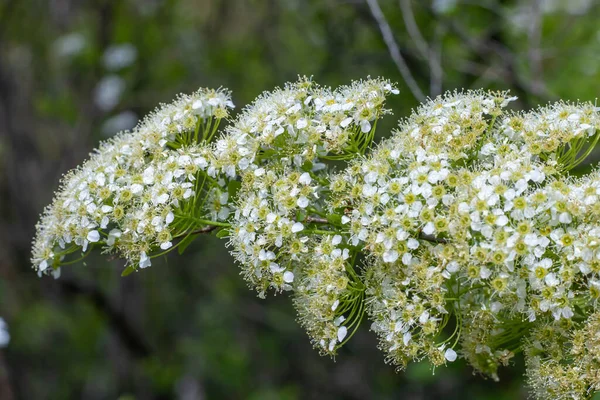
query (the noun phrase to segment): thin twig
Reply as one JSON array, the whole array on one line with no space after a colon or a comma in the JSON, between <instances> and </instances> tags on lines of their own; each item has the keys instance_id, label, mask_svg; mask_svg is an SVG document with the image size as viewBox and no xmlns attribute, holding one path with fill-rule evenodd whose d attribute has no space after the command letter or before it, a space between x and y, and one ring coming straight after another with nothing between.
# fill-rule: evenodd
<instances>
[{"instance_id":1,"label":"thin twig","mask_svg":"<svg viewBox=\"0 0 600 400\"><path fill-rule=\"evenodd\" d=\"M445 32L445 28L440 25L437 25L435 31L435 38L430 50L429 65L431 73L430 82L430 95L433 97L442 93L443 85L442 51L442 37Z\"/></svg>"},{"instance_id":2,"label":"thin twig","mask_svg":"<svg viewBox=\"0 0 600 400\"><path fill-rule=\"evenodd\" d=\"M372 15L378 25L378 26L391 57L407 85L415 98L421 102L425 100L425 96L419 87L404 59L401 54L398 46L395 40L391 29L381 9L377 0L366 0Z\"/></svg>"},{"instance_id":3,"label":"thin twig","mask_svg":"<svg viewBox=\"0 0 600 400\"><path fill-rule=\"evenodd\" d=\"M443 28L438 25L435 30L435 39L433 44L431 45L426 41L419 28L414 15L412 7L411 0L399 0L399 4L406 29L422 58L428 61L430 73L430 88L429 92L430 96L434 97L442 93L442 83L443 71L441 65L441 36Z\"/></svg>"},{"instance_id":4,"label":"thin twig","mask_svg":"<svg viewBox=\"0 0 600 400\"><path fill-rule=\"evenodd\" d=\"M468 48L484 60L489 59L491 55L496 55L500 61L498 64L502 71L500 75L511 83L516 90L526 96L533 95L547 100L555 98L544 86L540 87L536 87L527 79L525 79L518 74L517 59L514 53L502 43L491 38L479 39L474 38L461 26L454 21L444 17L437 15L434 11L430 10L440 23L445 25L450 30L456 34ZM530 98L522 98L521 100L529 104L531 103Z\"/></svg>"},{"instance_id":5,"label":"thin twig","mask_svg":"<svg viewBox=\"0 0 600 400\"><path fill-rule=\"evenodd\" d=\"M306 222L311 223L327 224L330 222L326 219L317 217L310 216L307 216L305 220Z\"/></svg>"},{"instance_id":6,"label":"thin twig","mask_svg":"<svg viewBox=\"0 0 600 400\"><path fill-rule=\"evenodd\" d=\"M406 29L409 35L415 44L416 47L420 54L424 59L428 59L430 55L430 47L427 42L424 38L416 22L413 11L412 12L411 0L400 0L399 3Z\"/></svg>"},{"instance_id":7,"label":"thin twig","mask_svg":"<svg viewBox=\"0 0 600 400\"><path fill-rule=\"evenodd\" d=\"M443 244L447 243L447 240L440 238L437 237L432 235L428 235L421 232L419 235L419 239L420 239L434 243L438 243Z\"/></svg>"},{"instance_id":8,"label":"thin twig","mask_svg":"<svg viewBox=\"0 0 600 400\"><path fill-rule=\"evenodd\" d=\"M179 237L191 235L195 235L209 233L213 231L219 227L217 226L207 226L197 230L178 236Z\"/></svg>"},{"instance_id":9,"label":"thin twig","mask_svg":"<svg viewBox=\"0 0 600 400\"><path fill-rule=\"evenodd\" d=\"M528 32L528 51L529 65L532 81L532 85L538 90L544 88L543 75L542 54L541 49L542 29L541 24L542 14L540 0L533 0L531 6L531 11L530 26Z\"/></svg>"}]
</instances>

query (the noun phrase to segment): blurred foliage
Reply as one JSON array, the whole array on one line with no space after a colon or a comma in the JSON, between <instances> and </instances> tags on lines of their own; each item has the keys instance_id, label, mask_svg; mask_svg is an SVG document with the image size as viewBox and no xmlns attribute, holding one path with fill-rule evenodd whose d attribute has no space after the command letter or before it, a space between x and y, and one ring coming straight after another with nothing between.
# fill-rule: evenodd
<instances>
[{"instance_id":1,"label":"blurred foliage","mask_svg":"<svg viewBox=\"0 0 600 400\"><path fill-rule=\"evenodd\" d=\"M437 399L514 399L526 396L519 370L503 371L500 384L474 376L460 363L433 372L419 363L398 374L387 364L366 324L335 360L320 358L296 323L290 301L279 296L261 302L245 287L232 260L215 237L198 237L184 257L168 257L144 271L121 279L122 262L98 257L64 270L60 280L38 279L29 264L29 246L37 216L50 201L61 174L80 163L100 140L134 125L138 119L179 92L190 92L200 86L232 88L237 107L247 104L261 92L295 79L298 74L313 75L318 82L332 86L370 75L398 80L402 93L390 102L396 115L385 120L378 132L384 135L419 102L404 83L365 0L0 0L0 287L0 314L7 322L12 340L0 353L0 399L8 399L288 399ZM472 88L511 89L525 109L556 98L594 100L600 87L600 6L592 0L475 1L465 0L379 0L380 5L402 55L423 92L432 96L449 89ZM436 77L436 66L444 72Z\"/></svg>"}]
</instances>

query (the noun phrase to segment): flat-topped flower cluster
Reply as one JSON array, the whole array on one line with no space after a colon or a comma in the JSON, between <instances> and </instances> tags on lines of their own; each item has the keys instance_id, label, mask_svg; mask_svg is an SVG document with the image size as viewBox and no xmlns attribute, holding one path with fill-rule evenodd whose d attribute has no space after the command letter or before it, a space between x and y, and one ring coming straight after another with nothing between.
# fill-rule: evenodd
<instances>
[{"instance_id":1,"label":"flat-topped flower cluster","mask_svg":"<svg viewBox=\"0 0 600 400\"><path fill-rule=\"evenodd\" d=\"M378 120L390 112L384 107L387 96L399 93L389 81L371 78L332 90L303 77L296 82L260 96L217 136L217 127L233 105L226 90L202 90L160 108L137 127L101 145L83 166L67 175L52 205L44 211L34 243L33 266L42 273L52 273L98 246L125 257L130 271L150 265L150 259L186 243L199 233L213 232L225 238L248 283L262 298L270 292L290 292L302 326L320 353L334 355L352 336L366 315L388 361L403 369L409 362L427 359L435 368L461 357L482 374L498 379L498 367L509 365L515 355L523 352L533 393L539 399L584 399L600 388L600 355L589 344L599 341L600 255L600 172L577 178L568 173L588 156L600 137L600 110L591 104L557 103L521 114L506 109L516 99L505 92L472 91L448 93L420 106L377 146L372 146ZM338 172L331 166L339 160L349 163Z\"/></svg>"},{"instance_id":2,"label":"flat-topped flower cluster","mask_svg":"<svg viewBox=\"0 0 600 400\"><path fill-rule=\"evenodd\" d=\"M186 209L185 204L195 201L202 190L197 179L197 172L207 165L207 149L201 140L215 134L219 121L228 116L228 109L234 107L228 91L202 89L191 95L182 95L170 104L162 106L140 123L133 131L120 133L100 146L83 165L67 174L52 204L46 208L37 227L37 235L34 241L32 261L38 271L59 274L64 258L75 253L88 254L92 247L101 246L106 253L115 251L132 263L144 268L150 265L149 252L157 247L165 251L171 247L173 238L185 234L186 228L175 226L176 214Z\"/></svg>"}]
</instances>

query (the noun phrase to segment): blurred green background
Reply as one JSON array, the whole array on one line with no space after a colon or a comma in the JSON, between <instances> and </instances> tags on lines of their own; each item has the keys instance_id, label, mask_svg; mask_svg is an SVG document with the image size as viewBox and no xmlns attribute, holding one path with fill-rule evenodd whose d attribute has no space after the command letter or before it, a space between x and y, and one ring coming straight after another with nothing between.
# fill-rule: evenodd
<instances>
[{"instance_id":1,"label":"blurred green background","mask_svg":"<svg viewBox=\"0 0 600 400\"><path fill-rule=\"evenodd\" d=\"M445 90L465 88L509 89L521 99L515 106L527 109L557 98L594 101L600 90L600 3L590 0L491 1L479 0L63 0L0 0L0 317L6 321L10 342L0 349L0 399L437 399L525 399L521 361L515 360L515 368L502 370L500 384L479 377L461 363L432 372L427 365L417 364L398 374L385 362L367 322L335 360L319 357L296 322L290 300L281 295L261 301L245 286L222 242L212 236L199 237L183 257L173 255L153 263L151 268L121 279L122 261L96 256L84 264L64 268L61 279L38 278L29 265L30 244L38 215L49 202L62 174L80 163L99 141L133 125L160 102L169 102L178 92L190 92L201 86L231 88L238 109L263 92L305 73L325 85L337 85L368 76L384 76L398 82L401 93L389 102L396 115L386 118L378 133L383 136L423 98Z\"/></svg>"}]
</instances>

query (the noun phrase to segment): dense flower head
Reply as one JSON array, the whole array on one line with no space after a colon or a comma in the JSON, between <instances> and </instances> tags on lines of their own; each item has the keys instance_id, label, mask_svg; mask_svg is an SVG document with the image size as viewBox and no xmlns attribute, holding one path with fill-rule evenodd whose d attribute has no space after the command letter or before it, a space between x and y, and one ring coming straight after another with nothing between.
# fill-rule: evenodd
<instances>
[{"instance_id":1,"label":"dense flower head","mask_svg":"<svg viewBox=\"0 0 600 400\"><path fill-rule=\"evenodd\" d=\"M133 131L121 133L101 144L85 163L65 176L53 202L45 211L37 228L38 232L34 242L32 261L38 271L58 274L61 263L66 256L78 252L87 254L92 246L101 246L105 252L117 251L131 263L142 268L150 265L150 252L159 248L167 251L172 245L172 240L186 231L178 224L177 215L189 201L194 203L202 188L198 181L207 165L207 146L199 143L199 135L206 137L214 134L219 121L228 115L228 108L234 107L228 91L202 89L191 95L182 95L170 104L163 105L141 122Z\"/></svg>"},{"instance_id":2,"label":"dense flower head","mask_svg":"<svg viewBox=\"0 0 600 400\"><path fill-rule=\"evenodd\" d=\"M513 114L504 118L501 124L505 134L524 144L526 150L534 155L539 155L541 159L551 159L561 164L567 170L572 168L585 159L593 149L598 139L596 133L600 127L600 118L597 108L592 103L574 104L558 102L545 107L540 107L537 111L520 114ZM594 137L590 144L589 141L590 137Z\"/></svg>"},{"instance_id":3,"label":"dense flower head","mask_svg":"<svg viewBox=\"0 0 600 400\"><path fill-rule=\"evenodd\" d=\"M364 300L364 286L352 268L349 249L340 247L343 238L339 235L326 235L321 236L321 240L313 243L315 261L307 262L303 268L299 270L294 295L294 304L298 312L301 325L305 328L315 347L323 354L335 355L337 350L345 341L349 339L359 325L363 315Z\"/></svg>"},{"instance_id":4,"label":"dense flower head","mask_svg":"<svg viewBox=\"0 0 600 400\"><path fill-rule=\"evenodd\" d=\"M131 132L125 132L102 144L84 165L67 175L52 205L43 213L31 260L40 272L56 272L68 255L82 250L84 257L94 245L123 256L134 269L148 266L152 257L186 243L197 234L215 231L225 238L246 282L263 298L270 292L290 292L300 322L321 354L335 356L367 316L388 361L403 370L411 361L426 360L435 368L462 357L478 372L497 380L500 366L508 366L519 353L524 354L529 382L536 398L583 399L600 389L600 309L600 171L577 179L568 172L585 159L600 137L600 110L591 104L560 102L521 114L506 109L516 98L505 92L466 91L449 93L427 101L401 122L389 138L372 148L377 121L388 113L385 98L398 92L387 79L367 79L334 89L320 86L307 77L260 96L217 135L219 122L233 105L226 91L203 90L159 108ZM349 162L336 172L339 160Z\"/></svg>"},{"instance_id":5,"label":"dense flower head","mask_svg":"<svg viewBox=\"0 0 600 400\"><path fill-rule=\"evenodd\" d=\"M233 248L232 252L241 266L244 276L249 283L256 288L263 298L269 287L278 291L291 289L291 284L294 280L294 271L297 267L297 263L305 257L309 249L307 242L310 238L304 235L305 226L301 218L296 218L299 212L306 209L319 198L318 188L308 172L291 172L283 171L280 175L271 170L256 169L254 173L245 175L239 194L239 202L232 223L230 242Z\"/></svg>"},{"instance_id":6,"label":"dense flower head","mask_svg":"<svg viewBox=\"0 0 600 400\"><path fill-rule=\"evenodd\" d=\"M596 172L581 180L558 175L564 166L559 158L537 156L524 145L526 138L496 121L508 120L516 116L503 110L512 98L503 93L466 92L452 94L430 101L400 125L399 129L368 157L354 160L346 170L330 178L333 195L329 203L331 213L342 213L350 245L362 247L368 255L365 276L367 312L373 321L372 328L379 336L382 349L388 352L388 360L402 367L409 361L427 357L434 366L445 359L439 355L446 345L455 348L480 372L496 378L497 367L508 363L533 322L571 320L582 304L596 303L598 294L597 257L598 240L597 203L599 177ZM549 113L586 115L587 122L598 118L598 111L589 105L560 104L530 114L520 114L519 119L546 118ZM568 147L582 127L573 124L563 126L564 134L556 149ZM596 140L596 123L585 127L585 136ZM444 334L443 327L455 325L454 330ZM456 357L452 349L447 359ZM455 320L448 324L451 314Z\"/></svg>"},{"instance_id":7,"label":"dense flower head","mask_svg":"<svg viewBox=\"0 0 600 400\"><path fill-rule=\"evenodd\" d=\"M307 78L301 78L296 82L270 92L265 92L246 108L215 144L211 168L214 173L221 173L231 178L272 163L284 164L293 167L298 168L307 162L312 163L319 159L338 158L365 151L373 139L374 127L377 119L389 112L383 105L387 96L398 92L390 82L382 79L371 79L355 82L348 86L343 86L335 90L320 86Z\"/></svg>"}]
</instances>

